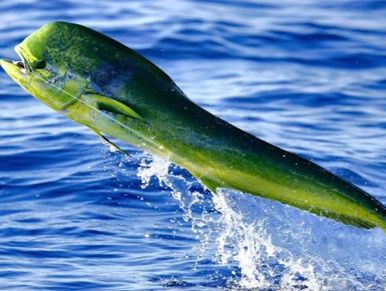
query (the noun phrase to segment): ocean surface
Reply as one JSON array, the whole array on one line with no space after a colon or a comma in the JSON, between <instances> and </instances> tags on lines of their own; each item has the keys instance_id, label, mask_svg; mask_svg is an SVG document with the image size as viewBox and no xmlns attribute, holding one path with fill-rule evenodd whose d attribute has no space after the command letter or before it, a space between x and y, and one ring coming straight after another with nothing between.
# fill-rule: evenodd
<instances>
[{"instance_id":1,"label":"ocean surface","mask_svg":"<svg viewBox=\"0 0 386 291\"><path fill-rule=\"evenodd\" d=\"M264 199L224 189L215 197L205 190L184 169L119 142L133 157L129 158L113 151L89 130L68 120L25 93L2 71L0 79L0 290L348 290L386 290L386 234L379 229L364 230L319 217ZM172 1L0 0L0 56L18 59L13 49L26 36L47 22L57 20L76 22L103 32L141 53L166 71L190 98L214 114L271 143L310 159L367 191L386 204L386 1L254 1L250 0Z\"/></svg>"}]
</instances>

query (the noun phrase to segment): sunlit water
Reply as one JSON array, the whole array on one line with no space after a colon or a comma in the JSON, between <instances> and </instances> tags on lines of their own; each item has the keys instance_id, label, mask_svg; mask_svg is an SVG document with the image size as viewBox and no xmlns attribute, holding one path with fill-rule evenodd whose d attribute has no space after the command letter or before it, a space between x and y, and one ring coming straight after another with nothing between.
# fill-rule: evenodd
<instances>
[{"instance_id":1,"label":"sunlit water","mask_svg":"<svg viewBox=\"0 0 386 291\"><path fill-rule=\"evenodd\" d=\"M0 75L0 282L3 289L51 289L150 290L169 289L206 290L215 289L308 290L386 290L386 234L379 229L363 230L311 215L283 205L245 194L222 189L214 196L207 191L184 170L162 160L120 143L134 157L128 158L112 151L88 130L73 123L26 94L3 73ZM103 32L139 51L165 70L193 100L215 114L268 141L312 160L364 189L386 204L386 1L279 1L194 1L54 1L2 0L0 4L0 55L16 59L13 47L27 35L48 21L61 19L87 25Z\"/></svg>"}]
</instances>

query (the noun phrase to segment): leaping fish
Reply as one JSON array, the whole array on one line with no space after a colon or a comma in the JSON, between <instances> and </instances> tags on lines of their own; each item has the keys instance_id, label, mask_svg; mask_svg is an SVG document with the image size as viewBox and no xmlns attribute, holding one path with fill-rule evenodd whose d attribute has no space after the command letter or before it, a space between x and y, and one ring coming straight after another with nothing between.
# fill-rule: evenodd
<instances>
[{"instance_id":1,"label":"leaping fish","mask_svg":"<svg viewBox=\"0 0 386 291\"><path fill-rule=\"evenodd\" d=\"M30 94L53 109L62 112L69 118L88 127L109 142L108 136L121 140L139 148L165 158L186 169L209 189L214 192L219 188L230 188L280 202L322 216L334 219L343 223L366 228L378 227L386 231L386 207L369 194L310 161L266 142L213 115L190 100L165 72L133 50L101 33L77 24L62 22L51 22L36 31L15 47L21 61L0 60L0 64L9 76Z\"/></svg>"}]
</instances>

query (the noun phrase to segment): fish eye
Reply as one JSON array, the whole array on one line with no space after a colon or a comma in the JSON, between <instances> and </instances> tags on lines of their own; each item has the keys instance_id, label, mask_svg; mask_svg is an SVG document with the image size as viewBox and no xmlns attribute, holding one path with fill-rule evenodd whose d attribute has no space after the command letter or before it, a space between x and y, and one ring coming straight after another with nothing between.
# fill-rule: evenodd
<instances>
[{"instance_id":1,"label":"fish eye","mask_svg":"<svg viewBox=\"0 0 386 291\"><path fill-rule=\"evenodd\" d=\"M34 69L44 69L46 67L46 63L45 60L39 60L35 62L34 65Z\"/></svg>"}]
</instances>

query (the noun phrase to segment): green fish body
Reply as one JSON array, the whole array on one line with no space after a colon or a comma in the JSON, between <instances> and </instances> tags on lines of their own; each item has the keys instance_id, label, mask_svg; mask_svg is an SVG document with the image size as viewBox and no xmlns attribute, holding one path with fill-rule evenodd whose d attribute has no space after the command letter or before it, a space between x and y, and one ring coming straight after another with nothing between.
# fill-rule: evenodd
<instances>
[{"instance_id":1,"label":"green fish body","mask_svg":"<svg viewBox=\"0 0 386 291\"><path fill-rule=\"evenodd\" d=\"M336 176L319 166L296 155L263 141L215 116L192 102L162 70L140 55L117 41L84 26L62 22L54 22L44 26L25 39L16 49L23 62L0 61L6 72L29 93L52 108L62 112L69 118L88 127L101 136L107 135L126 142L144 150L163 157L185 168L213 192L218 188L230 188L287 204L313 213L349 224L366 228L379 227L386 231L386 209L384 205L366 192Z\"/></svg>"}]
</instances>

